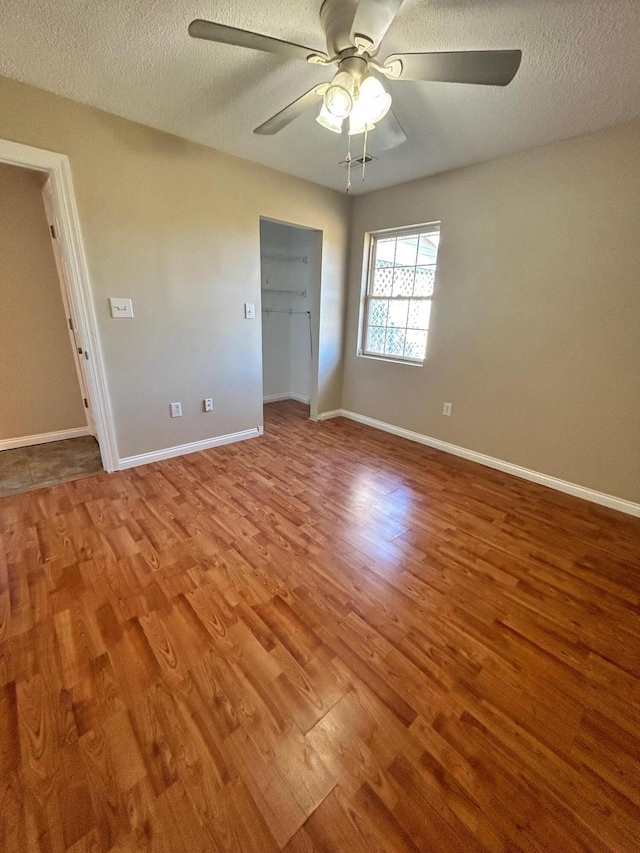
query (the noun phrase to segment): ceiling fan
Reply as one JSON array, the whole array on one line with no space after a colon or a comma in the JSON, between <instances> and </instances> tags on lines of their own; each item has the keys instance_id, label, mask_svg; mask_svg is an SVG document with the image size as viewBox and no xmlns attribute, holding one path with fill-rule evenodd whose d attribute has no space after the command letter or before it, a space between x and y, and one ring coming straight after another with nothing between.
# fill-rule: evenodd
<instances>
[{"instance_id":1,"label":"ceiling fan","mask_svg":"<svg viewBox=\"0 0 640 853\"><path fill-rule=\"evenodd\" d=\"M327 51L323 52L260 34L200 19L192 21L188 30L191 37L258 50L323 66L336 65L338 69L331 81L317 85L253 130L258 135L275 135L311 107L322 104L317 120L322 126L336 133L341 133L346 119L349 136L367 132L378 126L380 148L388 150L404 143L406 135L391 109L391 97L385 90L379 78L402 81L416 80L502 86L509 84L518 70L522 56L521 50L498 50L394 54L379 62L377 58L382 41L402 4L402 0L324 0L320 10L320 21L326 37Z\"/></svg>"}]
</instances>

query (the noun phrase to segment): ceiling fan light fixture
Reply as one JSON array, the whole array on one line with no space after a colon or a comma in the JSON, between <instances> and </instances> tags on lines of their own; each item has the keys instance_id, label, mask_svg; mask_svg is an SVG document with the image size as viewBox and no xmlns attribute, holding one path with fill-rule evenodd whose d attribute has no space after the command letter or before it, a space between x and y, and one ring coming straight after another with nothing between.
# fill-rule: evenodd
<instances>
[{"instance_id":1,"label":"ceiling fan light fixture","mask_svg":"<svg viewBox=\"0 0 640 853\"><path fill-rule=\"evenodd\" d=\"M357 135L374 129L376 124L366 121L365 117L355 108L349 116L349 127L348 132L350 136Z\"/></svg>"},{"instance_id":2,"label":"ceiling fan light fixture","mask_svg":"<svg viewBox=\"0 0 640 853\"><path fill-rule=\"evenodd\" d=\"M369 75L362 82L352 110L349 117L349 134L354 135L372 130L379 121L386 116L391 106L392 101L391 97L385 90L379 80Z\"/></svg>"},{"instance_id":3,"label":"ceiling fan light fixture","mask_svg":"<svg viewBox=\"0 0 640 853\"><path fill-rule=\"evenodd\" d=\"M316 119L319 124L326 129L338 134L342 133L343 118L338 118L330 113L324 104L323 104L319 114Z\"/></svg>"},{"instance_id":4,"label":"ceiling fan light fixture","mask_svg":"<svg viewBox=\"0 0 640 853\"><path fill-rule=\"evenodd\" d=\"M324 94L324 106L329 113L334 117L340 119L346 118L350 113L353 107L354 78L348 72L342 71L338 71Z\"/></svg>"},{"instance_id":5,"label":"ceiling fan light fixture","mask_svg":"<svg viewBox=\"0 0 640 853\"><path fill-rule=\"evenodd\" d=\"M386 92L381 82L376 78L369 74L361 83L359 89L358 103L366 116L368 122L375 124L381 120L388 112L391 107L392 100L390 95Z\"/></svg>"}]
</instances>

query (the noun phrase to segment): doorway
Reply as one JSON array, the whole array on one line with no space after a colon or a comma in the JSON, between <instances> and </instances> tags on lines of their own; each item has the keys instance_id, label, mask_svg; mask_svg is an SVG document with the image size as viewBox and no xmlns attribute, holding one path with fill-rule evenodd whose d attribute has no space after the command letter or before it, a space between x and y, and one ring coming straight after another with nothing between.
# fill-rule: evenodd
<instances>
[{"instance_id":1,"label":"doorway","mask_svg":"<svg viewBox=\"0 0 640 853\"><path fill-rule=\"evenodd\" d=\"M268 404L286 400L293 400L305 407L307 416L312 415L317 407L317 388L318 360L317 355L322 243L322 232L300 226L262 218L260 224L262 344L263 364L263 403Z\"/></svg>"},{"instance_id":2,"label":"doorway","mask_svg":"<svg viewBox=\"0 0 640 853\"><path fill-rule=\"evenodd\" d=\"M2 263L0 282L0 456L0 496L60 483L103 470L80 359L82 351L74 336L75 325L63 259L58 242L48 173L0 163L0 256Z\"/></svg>"},{"instance_id":3,"label":"doorway","mask_svg":"<svg viewBox=\"0 0 640 853\"><path fill-rule=\"evenodd\" d=\"M94 435L98 443L98 457L104 470L109 472L119 470L119 464L114 425L107 387L103 357L99 341L96 314L90 287L88 272L76 206L69 160L66 155L6 140L0 139L0 166L7 165L39 175L41 191L48 182L47 195L51 222L44 221L50 253L54 251L53 238L62 273L56 279L58 285L57 296L62 302L63 321L73 325L73 329L65 328L67 355L71 359L84 414L84 427L80 427L83 438ZM49 433L41 433L35 436L53 452L54 441ZM4 450L16 449L5 442ZM39 197L44 217L44 199ZM28 377L22 387L29 388ZM26 436L14 436L15 441ZM64 440L78 436L66 436Z\"/></svg>"}]
</instances>

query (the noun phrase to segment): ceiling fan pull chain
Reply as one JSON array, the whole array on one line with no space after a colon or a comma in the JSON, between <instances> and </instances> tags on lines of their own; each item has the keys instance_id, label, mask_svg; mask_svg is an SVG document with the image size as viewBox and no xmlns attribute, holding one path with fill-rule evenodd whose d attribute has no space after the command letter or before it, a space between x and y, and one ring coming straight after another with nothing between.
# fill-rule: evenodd
<instances>
[{"instance_id":1,"label":"ceiling fan pull chain","mask_svg":"<svg viewBox=\"0 0 640 853\"><path fill-rule=\"evenodd\" d=\"M351 137L352 136L348 135L348 149L345 161L347 165L347 180L346 193L349 193L351 189L351 169L352 159L350 149Z\"/></svg>"},{"instance_id":2,"label":"ceiling fan pull chain","mask_svg":"<svg viewBox=\"0 0 640 853\"><path fill-rule=\"evenodd\" d=\"M367 148L368 132L368 128L369 127L365 126L364 135L363 153L362 164L362 173L361 182L364 182L365 178L365 174L367 159Z\"/></svg>"}]
</instances>

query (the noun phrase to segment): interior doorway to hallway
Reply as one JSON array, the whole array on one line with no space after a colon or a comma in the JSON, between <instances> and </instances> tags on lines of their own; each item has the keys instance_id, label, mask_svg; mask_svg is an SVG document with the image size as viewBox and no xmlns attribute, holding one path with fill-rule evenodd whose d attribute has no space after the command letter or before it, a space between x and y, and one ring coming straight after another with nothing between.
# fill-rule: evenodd
<instances>
[{"instance_id":1,"label":"interior doorway to hallway","mask_svg":"<svg viewBox=\"0 0 640 853\"><path fill-rule=\"evenodd\" d=\"M3 271L0 277L0 486L0 496L58 483L102 470L99 448L95 439L95 422L91 411L82 362L83 350L76 337L76 326L64 260L57 233L50 178L47 173L0 162L0 254Z\"/></svg>"},{"instance_id":2,"label":"interior doorway to hallway","mask_svg":"<svg viewBox=\"0 0 640 853\"><path fill-rule=\"evenodd\" d=\"M3 393L0 403L10 401L0 414L0 458L15 473L28 456L28 470L22 469L23 484L16 473L12 490L83 476L90 469L112 471L119 469L115 433L86 262L81 235L68 157L62 154L0 139L0 200L14 206L0 218L4 242L0 319L11 316L11 332L3 335L1 382L11 386L12 392ZM12 220L18 219L17 198L23 199L21 237L11 230ZM81 470L70 471L68 451L83 459ZM29 206L23 198L26 185L30 187ZM13 272L7 275L9 256Z\"/></svg>"}]
</instances>

